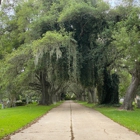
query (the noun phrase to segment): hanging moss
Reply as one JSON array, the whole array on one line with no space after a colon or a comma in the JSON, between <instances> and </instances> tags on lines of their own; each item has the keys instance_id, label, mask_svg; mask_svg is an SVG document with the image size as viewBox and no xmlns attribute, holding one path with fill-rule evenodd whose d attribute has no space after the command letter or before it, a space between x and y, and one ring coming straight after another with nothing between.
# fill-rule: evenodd
<instances>
[{"instance_id":1,"label":"hanging moss","mask_svg":"<svg viewBox=\"0 0 140 140\"><path fill-rule=\"evenodd\" d=\"M98 92L99 102L101 104L118 104L119 102L119 97L118 88L119 80L118 75L114 73L115 74L110 74L105 67L103 73L104 77L103 82L100 83L100 80L98 80L97 88Z\"/></svg>"}]
</instances>

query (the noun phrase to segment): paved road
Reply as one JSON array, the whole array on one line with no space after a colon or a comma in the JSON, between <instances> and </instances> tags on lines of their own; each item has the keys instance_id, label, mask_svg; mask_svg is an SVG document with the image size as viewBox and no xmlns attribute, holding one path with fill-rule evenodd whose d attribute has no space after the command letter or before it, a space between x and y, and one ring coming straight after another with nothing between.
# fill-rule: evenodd
<instances>
[{"instance_id":1,"label":"paved road","mask_svg":"<svg viewBox=\"0 0 140 140\"><path fill-rule=\"evenodd\" d=\"M36 123L32 125L26 129L21 131L21 132L15 134L15 135L11 136L11 140L140 140L140 136L134 133L114 122L100 113L92 109L87 108L80 105L71 101L67 101L58 107L51 110L48 114L43 117Z\"/></svg>"}]
</instances>

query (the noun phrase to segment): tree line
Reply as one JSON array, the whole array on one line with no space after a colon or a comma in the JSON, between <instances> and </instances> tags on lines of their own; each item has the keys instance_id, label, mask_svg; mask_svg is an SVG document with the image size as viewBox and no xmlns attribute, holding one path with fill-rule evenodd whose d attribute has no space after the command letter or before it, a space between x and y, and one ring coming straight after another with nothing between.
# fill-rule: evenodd
<instances>
[{"instance_id":1,"label":"tree line","mask_svg":"<svg viewBox=\"0 0 140 140\"><path fill-rule=\"evenodd\" d=\"M125 0L119 5L113 8L107 3L103 1L89 0L45 0L35 1L37 0L19 1L13 0L13 3L2 2L0 13L0 95L1 98L8 97L12 104L17 99L20 94L31 96L35 95L39 97L40 101L38 102L41 104L48 105L54 102L61 100L62 95L68 92L73 92L76 96L78 100L84 100L87 98L89 102L96 102L95 95L97 96L99 104L119 104L119 98L124 96L124 102L121 108L128 110L132 110L133 108L132 103L135 97L139 92L140 74L140 61L139 57L140 35L140 9L138 4L134 5L133 1Z\"/></svg>"}]
</instances>

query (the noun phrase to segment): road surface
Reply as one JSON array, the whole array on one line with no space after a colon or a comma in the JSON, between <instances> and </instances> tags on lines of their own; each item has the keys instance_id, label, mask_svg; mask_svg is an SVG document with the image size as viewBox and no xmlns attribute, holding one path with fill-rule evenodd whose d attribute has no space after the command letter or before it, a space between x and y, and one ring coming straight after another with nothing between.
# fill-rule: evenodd
<instances>
[{"instance_id":1,"label":"road surface","mask_svg":"<svg viewBox=\"0 0 140 140\"><path fill-rule=\"evenodd\" d=\"M140 140L140 136L131 131L124 127L114 122L97 111L94 110L83 106L73 102L74 101L67 101L62 104L56 108L53 109L39 120L39 121L29 127L10 137L10 140Z\"/></svg>"}]
</instances>

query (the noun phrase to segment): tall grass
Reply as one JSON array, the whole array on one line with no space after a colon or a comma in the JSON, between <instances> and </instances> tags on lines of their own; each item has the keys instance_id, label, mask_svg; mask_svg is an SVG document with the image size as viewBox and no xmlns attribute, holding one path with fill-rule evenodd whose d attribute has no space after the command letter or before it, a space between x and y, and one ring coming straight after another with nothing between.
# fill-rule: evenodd
<instances>
[{"instance_id":1,"label":"tall grass","mask_svg":"<svg viewBox=\"0 0 140 140\"><path fill-rule=\"evenodd\" d=\"M56 103L58 104L47 106L43 106L35 104L32 104L24 106L17 107L13 108L1 109L0 112L0 139L17 130L25 126L34 120L46 113L53 108L61 104L62 103Z\"/></svg>"}]
</instances>

